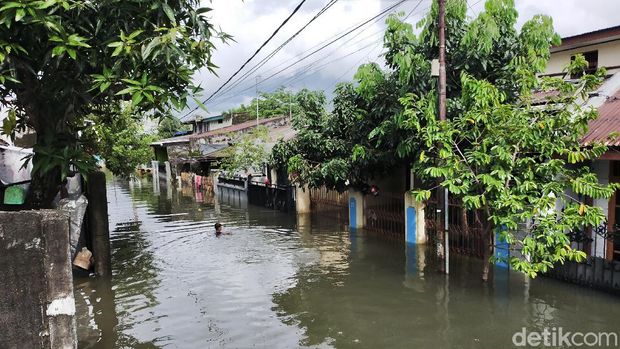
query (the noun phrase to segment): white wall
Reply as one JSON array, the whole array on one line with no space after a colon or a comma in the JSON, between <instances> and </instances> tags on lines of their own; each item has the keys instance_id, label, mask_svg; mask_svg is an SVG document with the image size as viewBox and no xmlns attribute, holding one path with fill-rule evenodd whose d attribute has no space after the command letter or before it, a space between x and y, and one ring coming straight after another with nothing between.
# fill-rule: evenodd
<instances>
[{"instance_id":1,"label":"white wall","mask_svg":"<svg viewBox=\"0 0 620 349\"><path fill-rule=\"evenodd\" d=\"M30 178L30 173L32 166L31 162L26 169L21 169L23 163L22 158L27 155L32 153L32 150L19 148L10 146L6 147L4 146L0 146L0 179L6 183L14 183L31 179Z\"/></svg>"},{"instance_id":2,"label":"white wall","mask_svg":"<svg viewBox=\"0 0 620 349\"><path fill-rule=\"evenodd\" d=\"M219 129L226 127L232 126L232 117L227 117L222 120L222 123L218 123L218 121L210 121L209 124L209 130L211 131Z\"/></svg>"},{"instance_id":3,"label":"white wall","mask_svg":"<svg viewBox=\"0 0 620 349\"><path fill-rule=\"evenodd\" d=\"M598 160L593 162L592 170L597 176L601 184L609 184L610 161L604 160ZM596 247L596 251L593 251L593 254L598 257L603 257L606 243L603 237L594 234L596 239L596 243L592 241L592 249ZM609 216L608 208L609 206L609 200L605 199L595 199L593 203L595 207L596 206L600 207L603 211L608 220Z\"/></svg>"},{"instance_id":4,"label":"white wall","mask_svg":"<svg viewBox=\"0 0 620 349\"><path fill-rule=\"evenodd\" d=\"M547 74L561 73L565 67L569 64L572 56L578 53L582 53L592 51L598 51L598 67L605 67L620 65L620 41L606 43L583 47L555 53L552 53L545 72Z\"/></svg>"}]
</instances>

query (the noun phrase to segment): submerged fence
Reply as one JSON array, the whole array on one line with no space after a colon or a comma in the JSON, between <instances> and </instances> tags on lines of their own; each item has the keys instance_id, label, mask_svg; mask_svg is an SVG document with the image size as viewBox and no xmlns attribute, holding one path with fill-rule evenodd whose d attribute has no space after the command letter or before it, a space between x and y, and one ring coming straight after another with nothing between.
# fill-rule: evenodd
<instances>
[{"instance_id":1,"label":"submerged fence","mask_svg":"<svg viewBox=\"0 0 620 349\"><path fill-rule=\"evenodd\" d=\"M586 286L613 292L620 294L620 258L617 247L620 240L620 235L617 225L610 231L606 222L600 226L593 229L579 230L570 233L569 236L574 247L589 254L585 262L580 262L567 261L562 265L557 265L545 275L550 277Z\"/></svg>"},{"instance_id":2,"label":"submerged fence","mask_svg":"<svg viewBox=\"0 0 620 349\"><path fill-rule=\"evenodd\" d=\"M295 201L293 196L294 188L293 186L282 186L253 181L249 183L247 190L248 196L248 203L285 212L295 212Z\"/></svg>"},{"instance_id":3,"label":"submerged fence","mask_svg":"<svg viewBox=\"0 0 620 349\"><path fill-rule=\"evenodd\" d=\"M366 195L365 210L365 214L366 220L365 225L365 229L375 233L389 240L404 242L405 225L404 194L400 193L381 192L378 196Z\"/></svg>"},{"instance_id":4,"label":"submerged fence","mask_svg":"<svg viewBox=\"0 0 620 349\"><path fill-rule=\"evenodd\" d=\"M312 212L338 220L341 224L348 224L349 220L348 203L348 192L339 192L335 190L329 190L324 187L319 188L310 188L310 194L311 208Z\"/></svg>"},{"instance_id":5,"label":"submerged fence","mask_svg":"<svg viewBox=\"0 0 620 349\"><path fill-rule=\"evenodd\" d=\"M453 198L449 198L448 203L448 224L449 244L450 252L462 255L483 258L485 245L481 223L484 219L479 216L483 213L479 212L476 220L476 212L465 209L459 199ZM425 225L428 241L436 247L443 239L441 235L443 230L439 226L439 215L443 213L443 208L438 208L437 190L434 190L431 197L426 204L425 215Z\"/></svg>"}]
</instances>

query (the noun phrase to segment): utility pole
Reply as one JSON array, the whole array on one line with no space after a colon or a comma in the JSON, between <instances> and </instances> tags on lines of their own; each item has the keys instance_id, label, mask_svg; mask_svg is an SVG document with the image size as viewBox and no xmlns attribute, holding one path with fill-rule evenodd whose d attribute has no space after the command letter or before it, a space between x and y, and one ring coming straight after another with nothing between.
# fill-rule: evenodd
<instances>
[{"instance_id":1,"label":"utility pole","mask_svg":"<svg viewBox=\"0 0 620 349\"><path fill-rule=\"evenodd\" d=\"M260 79L260 75L259 74L256 78L256 125L258 128L259 124L259 101L258 88L258 84Z\"/></svg>"},{"instance_id":2,"label":"utility pole","mask_svg":"<svg viewBox=\"0 0 620 349\"><path fill-rule=\"evenodd\" d=\"M292 89L289 93L289 120L291 120L292 116Z\"/></svg>"},{"instance_id":3,"label":"utility pole","mask_svg":"<svg viewBox=\"0 0 620 349\"><path fill-rule=\"evenodd\" d=\"M445 0L438 0L439 13L438 24L439 34L438 32L439 42L439 77L438 81L439 99L439 120L445 122L446 120L446 71L445 50L446 46L445 31ZM445 274L449 274L449 241L448 226L449 222L448 211L448 188L440 188L438 195L438 206L442 208L443 217L440 217L440 226L443 230L444 260L445 261L444 270Z\"/></svg>"}]
</instances>

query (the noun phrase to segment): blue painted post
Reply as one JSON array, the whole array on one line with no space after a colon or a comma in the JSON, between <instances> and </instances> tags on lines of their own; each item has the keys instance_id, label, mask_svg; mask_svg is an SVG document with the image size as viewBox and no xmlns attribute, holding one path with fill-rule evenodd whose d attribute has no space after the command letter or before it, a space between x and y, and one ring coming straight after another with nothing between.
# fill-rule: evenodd
<instances>
[{"instance_id":1,"label":"blue painted post","mask_svg":"<svg viewBox=\"0 0 620 349\"><path fill-rule=\"evenodd\" d=\"M409 206L406 210L406 244L417 244L416 235L416 208Z\"/></svg>"},{"instance_id":2,"label":"blue painted post","mask_svg":"<svg viewBox=\"0 0 620 349\"><path fill-rule=\"evenodd\" d=\"M509 244L502 238L501 232L505 227L497 227L495 234L495 239L496 243L495 250L496 266L503 268L509 268L508 260L510 256L509 248Z\"/></svg>"},{"instance_id":3,"label":"blue painted post","mask_svg":"<svg viewBox=\"0 0 620 349\"><path fill-rule=\"evenodd\" d=\"M352 228L357 228L358 224L357 223L357 203L355 198L350 196L349 201L349 227Z\"/></svg>"}]
</instances>

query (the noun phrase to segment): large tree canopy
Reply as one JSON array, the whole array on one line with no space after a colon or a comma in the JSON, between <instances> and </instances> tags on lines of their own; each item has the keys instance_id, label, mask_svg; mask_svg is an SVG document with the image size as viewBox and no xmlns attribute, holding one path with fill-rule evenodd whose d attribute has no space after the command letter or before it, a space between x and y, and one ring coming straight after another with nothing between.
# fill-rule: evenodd
<instances>
[{"instance_id":1,"label":"large tree canopy","mask_svg":"<svg viewBox=\"0 0 620 349\"><path fill-rule=\"evenodd\" d=\"M82 0L15 0L0 3L0 104L10 110L11 117L3 129L8 134L26 126L37 132L37 143L34 156L33 179L29 199L31 204L48 205L59 182L72 165L86 172L92 162L89 153L97 152L97 144L85 144L79 135L85 124L85 120L94 115L100 122L109 122L121 111L130 111L133 115L159 117L170 114L173 108L182 109L190 96L200 90L191 81L192 73L203 67L213 70L215 66L211 60L214 36L226 40L228 36L215 30L206 16L210 8L199 8L200 0L169 1L111 0L90 1Z\"/></svg>"},{"instance_id":2,"label":"large tree canopy","mask_svg":"<svg viewBox=\"0 0 620 349\"><path fill-rule=\"evenodd\" d=\"M431 76L431 61L438 57L437 19L438 11L435 1L430 12L418 25L420 33L416 35L411 24L402 21L398 15L388 17L384 41L386 70L374 62L360 66L355 76L355 82L341 84L335 89L334 112L324 117L325 125L341 124L335 135L332 128L320 126L318 130L300 129L300 137L292 147L296 156L290 164L280 163L281 167L291 165L291 171L297 173L299 181L343 189L347 181L357 186L376 176L387 173L395 163L410 163L415 162L419 139L418 135L407 130L403 115L403 106L398 100L411 92L420 96L436 89L436 78ZM528 93L536 85L536 74L543 70L548 59L550 45L558 42L559 38L553 29L551 18L544 16L537 16L525 23L520 32L515 29L517 14L512 0L488 0L483 11L474 20L466 16L467 5L465 0L447 0L446 17L447 59L449 63L447 92L449 97L448 116L457 115L463 110L457 99L462 89L461 74L466 73L474 78L485 79L499 87L511 102L517 100L521 94ZM304 132L315 133L323 142L305 141Z\"/></svg>"},{"instance_id":3,"label":"large tree canopy","mask_svg":"<svg viewBox=\"0 0 620 349\"><path fill-rule=\"evenodd\" d=\"M494 240L494 232L500 230L514 252L510 262L514 268L533 276L566 259L581 259L584 254L571 248L567 233L571 230L600 224L604 217L601 210L587 205L585 197L609 197L616 187L599 185L587 166L587 161L600 155L606 148L598 146L583 150L579 142L595 112L581 109L579 102L599 82L603 72L585 76L577 83L567 83L559 79L539 79L537 75L543 71L550 56L550 46L560 42L549 17L539 15L524 23L520 30L516 30L517 14L513 0L487 0L483 11L475 18L466 17L467 3L463 0L448 0L446 5L447 95L447 122L437 122L437 82L431 75L431 61L438 57L438 7L435 1L428 15L418 25L420 32L416 36L412 26L393 15L387 21L388 26L384 38L386 70L373 63L360 66L353 83L340 84L336 89L333 113L309 117L294 143L278 145L272 161L289 169L298 182L344 189L348 185L360 185L374 176L384 174L395 164L411 164L419 177L439 182L476 214L476 223L482 226L486 244L485 259L489 259ZM542 105L533 105L532 91L553 91L556 96ZM430 196L429 188L416 188L417 199L424 200ZM576 57L570 70L583 69L583 57ZM564 209L557 216L552 210L557 203ZM487 278L489 264L485 264L483 279ZM569 189L576 195L566 196Z\"/></svg>"}]
</instances>

